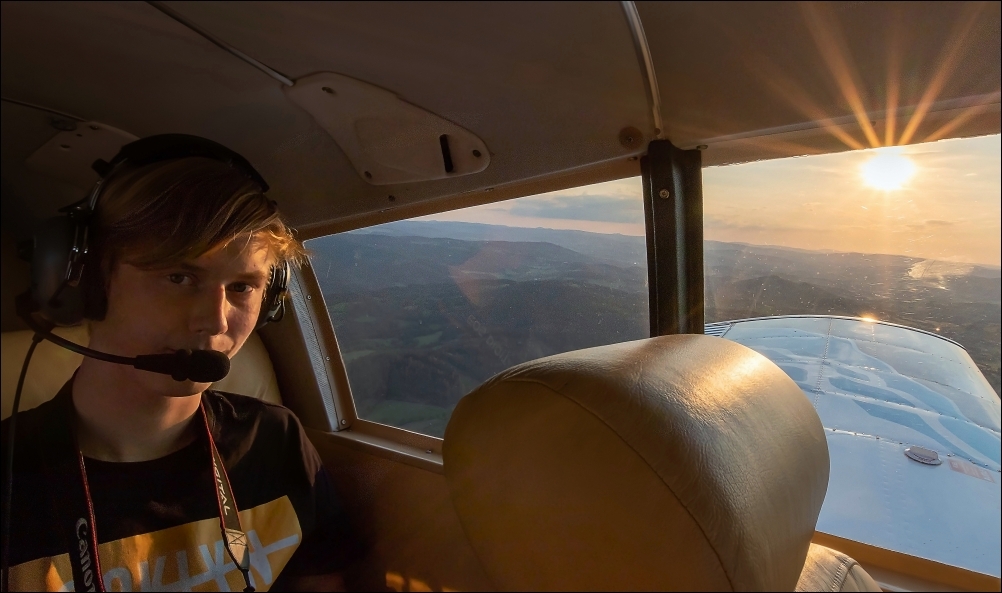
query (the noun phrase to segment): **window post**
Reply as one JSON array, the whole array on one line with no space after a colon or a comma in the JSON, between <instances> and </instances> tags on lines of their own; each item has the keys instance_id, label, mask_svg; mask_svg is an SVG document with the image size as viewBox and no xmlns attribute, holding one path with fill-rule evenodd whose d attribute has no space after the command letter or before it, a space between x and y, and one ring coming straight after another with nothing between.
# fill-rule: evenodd
<instances>
[{"instance_id":1,"label":"window post","mask_svg":"<svg viewBox=\"0 0 1002 593\"><path fill-rule=\"evenodd\" d=\"M647 243L651 336L676 334L702 334L704 330L704 292L701 154L699 150L680 150L665 139L650 141L647 154L641 159Z\"/></svg>"}]
</instances>

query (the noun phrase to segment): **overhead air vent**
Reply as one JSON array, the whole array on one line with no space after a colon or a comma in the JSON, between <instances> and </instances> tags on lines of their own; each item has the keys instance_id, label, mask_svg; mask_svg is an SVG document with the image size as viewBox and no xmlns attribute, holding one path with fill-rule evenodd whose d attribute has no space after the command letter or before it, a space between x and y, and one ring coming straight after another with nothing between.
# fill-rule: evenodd
<instances>
[{"instance_id":1,"label":"overhead air vent","mask_svg":"<svg viewBox=\"0 0 1002 593\"><path fill-rule=\"evenodd\" d=\"M452 122L405 101L390 91L343 75L332 73L320 73L297 80L294 86L283 89L288 98L311 114L320 126L326 130L346 154L362 179L374 185L385 185L433 180L472 174L485 170L490 163L490 154L484 142L474 134Z\"/></svg>"}]
</instances>

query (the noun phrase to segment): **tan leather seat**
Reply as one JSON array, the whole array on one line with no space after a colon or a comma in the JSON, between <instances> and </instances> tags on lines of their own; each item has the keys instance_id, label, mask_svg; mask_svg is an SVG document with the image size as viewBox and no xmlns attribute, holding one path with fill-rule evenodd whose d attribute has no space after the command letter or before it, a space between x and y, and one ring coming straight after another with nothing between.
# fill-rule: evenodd
<instances>
[{"instance_id":1,"label":"tan leather seat","mask_svg":"<svg viewBox=\"0 0 1002 593\"><path fill-rule=\"evenodd\" d=\"M827 487L830 464L824 430L811 404L794 382L769 360L740 344L705 336L670 336L573 352L526 363L503 372L459 402L447 428L443 449L445 474L461 522L488 575L501 590L794 590L804 573L803 585L838 591L847 581L839 576L851 573L869 590L879 590L862 570L842 562L845 557L810 544Z\"/></svg>"},{"instance_id":2,"label":"tan leather seat","mask_svg":"<svg viewBox=\"0 0 1002 593\"><path fill-rule=\"evenodd\" d=\"M282 403L274 370L269 355L258 335L254 332L231 363L231 371L225 379L214 385L217 389L251 396L272 403ZM53 397L71 376L82 360L82 356L45 341L39 344L32 358L22 393L21 410L31 409ZM0 333L0 356L2 360L2 381L0 387L3 419L10 415L19 374L31 340L32 332L27 330ZM89 333L86 325L65 328L56 328L55 333L79 344L88 345Z\"/></svg>"},{"instance_id":3,"label":"tan leather seat","mask_svg":"<svg viewBox=\"0 0 1002 593\"><path fill-rule=\"evenodd\" d=\"M812 544L803 570L797 584L796 591L821 591L844 592L881 591L880 587L856 561L844 554L823 546Z\"/></svg>"}]
</instances>

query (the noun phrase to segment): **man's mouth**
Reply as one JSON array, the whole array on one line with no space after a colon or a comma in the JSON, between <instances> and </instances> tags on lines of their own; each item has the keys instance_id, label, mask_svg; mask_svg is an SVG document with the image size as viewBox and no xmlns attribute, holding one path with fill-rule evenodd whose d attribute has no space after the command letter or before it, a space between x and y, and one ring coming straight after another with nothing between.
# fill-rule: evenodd
<instances>
[{"instance_id":1,"label":"man's mouth","mask_svg":"<svg viewBox=\"0 0 1002 593\"><path fill-rule=\"evenodd\" d=\"M176 348L168 347L163 349L163 353L167 353L172 354L180 350L210 350L222 352L229 357L230 353L229 350L223 349L214 348L210 346L189 346L187 347L180 347Z\"/></svg>"}]
</instances>

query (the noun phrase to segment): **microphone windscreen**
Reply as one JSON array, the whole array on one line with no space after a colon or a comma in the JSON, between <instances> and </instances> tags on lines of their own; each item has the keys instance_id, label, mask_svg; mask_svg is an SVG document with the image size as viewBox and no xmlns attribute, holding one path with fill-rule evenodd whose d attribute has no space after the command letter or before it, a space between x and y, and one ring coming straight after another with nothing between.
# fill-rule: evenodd
<instances>
[{"instance_id":1,"label":"microphone windscreen","mask_svg":"<svg viewBox=\"0 0 1002 593\"><path fill-rule=\"evenodd\" d=\"M189 380L201 383L211 383L221 380L228 374L230 366L230 360L224 353L212 350L190 350L182 349L170 354L145 355L137 356L132 365L139 369L169 375L177 381Z\"/></svg>"},{"instance_id":2,"label":"microphone windscreen","mask_svg":"<svg viewBox=\"0 0 1002 593\"><path fill-rule=\"evenodd\" d=\"M212 350L193 350L190 357L187 375L188 380L200 383L212 383L224 379L230 370L230 360L224 353Z\"/></svg>"}]
</instances>

